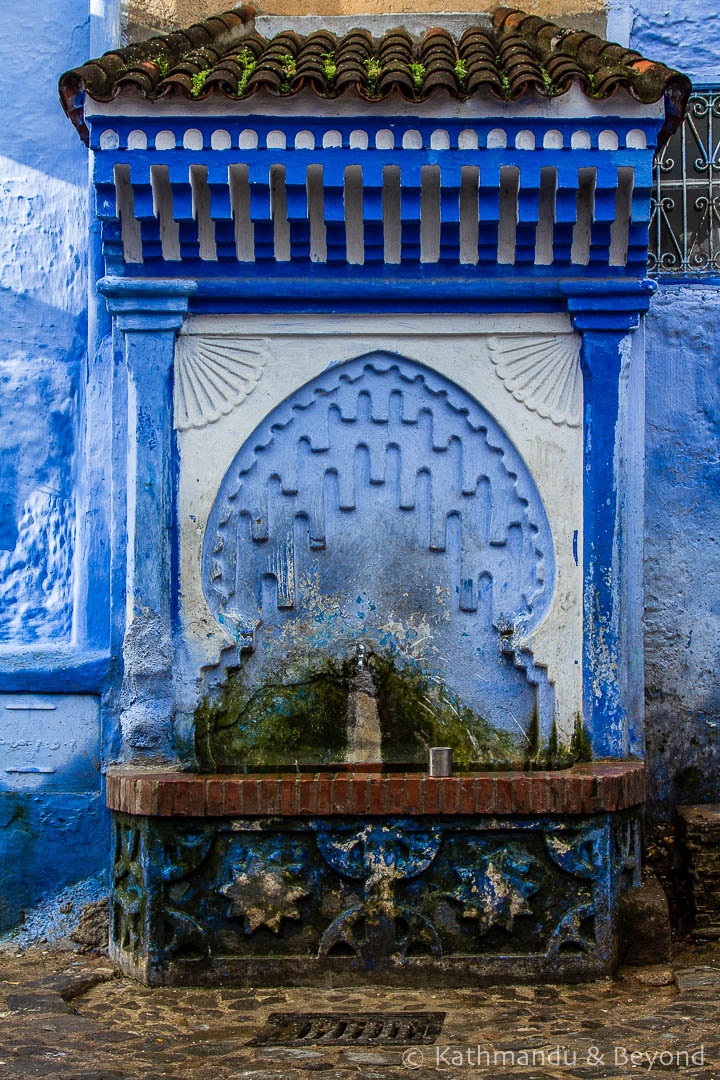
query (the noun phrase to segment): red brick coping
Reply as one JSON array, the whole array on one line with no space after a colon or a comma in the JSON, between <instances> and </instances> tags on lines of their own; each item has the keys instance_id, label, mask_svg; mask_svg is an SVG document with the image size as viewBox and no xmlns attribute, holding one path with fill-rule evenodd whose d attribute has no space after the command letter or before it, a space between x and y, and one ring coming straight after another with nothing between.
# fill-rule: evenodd
<instances>
[{"instance_id":1,"label":"red brick coping","mask_svg":"<svg viewBox=\"0 0 720 1080\"><path fill-rule=\"evenodd\" d=\"M644 764L637 762L593 762L557 772L495 772L460 774L450 778L433 778L423 773L347 773L223 774L205 775L154 770L116 769L107 772L107 805L111 810L143 816L178 817L353 815L434 815L581 814L628 809L645 801Z\"/></svg>"}]
</instances>

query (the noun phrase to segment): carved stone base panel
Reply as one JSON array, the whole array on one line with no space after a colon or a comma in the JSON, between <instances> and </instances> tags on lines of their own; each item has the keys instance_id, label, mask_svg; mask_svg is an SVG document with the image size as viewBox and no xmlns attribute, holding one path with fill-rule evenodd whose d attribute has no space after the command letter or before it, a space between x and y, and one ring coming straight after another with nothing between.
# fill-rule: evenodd
<instances>
[{"instance_id":1,"label":"carved stone base panel","mask_svg":"<svg viewBox=\"0 0 720 1080\"><path fill-rule=\"evenodd\" d=\"M121 970L150 984L346 985L358 983L458 985L488 981L580 979L611 972L616 958L617 892L632 881L636 858L637 810L570 818L358 818L159 819L115 813L111 953Z\"/></svg>"}]
</instances>

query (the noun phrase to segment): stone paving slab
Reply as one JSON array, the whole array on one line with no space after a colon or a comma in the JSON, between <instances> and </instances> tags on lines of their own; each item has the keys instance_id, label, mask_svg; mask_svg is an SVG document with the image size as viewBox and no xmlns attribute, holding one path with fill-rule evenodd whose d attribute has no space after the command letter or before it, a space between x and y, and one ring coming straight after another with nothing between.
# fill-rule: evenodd
<instances>
[{"instance_id":1,"label":"stone paving slab","mask_svg":"<svg viewBox=\"0 0 720 1080\"><path fill-rule=\"evenodd\" d=\"M496 988L421 991L380 988L259 990L149 989L114 974L105 957L76 957L73 953L29 951L20 957L0 953L0 1080L52 1077L56 1080L306 1080L314 1075L345 1080L456 1080L479 1076L503 1080L627 1080L645 1075L671 1080L720 1080L720 945L682 948L671 966L623 970L618 977L576 986L504 986ZM445 1011L448 1016L436 1046L248 1046L272 1011L361 1012ZM696 1056L685 1068L684 1053Z\"/></svg>"}]
</instances>

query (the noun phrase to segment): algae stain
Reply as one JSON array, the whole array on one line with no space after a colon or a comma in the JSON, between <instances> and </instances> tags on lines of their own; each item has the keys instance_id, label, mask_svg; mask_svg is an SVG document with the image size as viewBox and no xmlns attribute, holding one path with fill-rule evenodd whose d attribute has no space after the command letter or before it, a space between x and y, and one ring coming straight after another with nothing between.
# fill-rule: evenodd
<instances>
[{"instance_id":1,"label":"algae stain","mask_svg":"<svg viewBox=\"0 0 720 1080\"><path fill-rule=\"evenodd\" d=\"M259 766L298 762L325 763L342 761L346 746L345 713L349 687L348 674L338 662L327 660L287 682L268 682L259 688L249 689L244 685L241 669L230 669L216 701L202 701L196 712L196 752L201 769L215 770L236 766Z\"/></svg>"},{"instance_id":2,"label":"algae stain","mask_svg":"<svg viewBox=\"0 0 720 1080\"><path fill-rule=\"evenodd\" d=\"M355 659L351 657L341 661L325 658L300 670L288 671L286 678L251 688L245 685L242 668L230 669L217 699L202 701L195 714L196 752L200 769L212 771L246 767L333 765L347 760L350 705L357 676ZM451 746L457 769L521 766L528 749L512 734L495 728L456 698L438 677L411 662L401 662L398 657L371 651L367 658L367 671L373 685L380 729L382 761L387 764L425 764L428 746ZM528 740L534 758L539 753L539 722L535 714Z\"/></svg>"},{"instance_id":3,"label":"algae stain","mask_svg":"<svg viewBox=\"0 0 720 1080\"><path fill-rule=\"evenodd\" d=\"M374 654L369 662L377 692L384 761L389 763L410 762L425 763L428 746L452 746L455 765L462 770L481 763L488 766L501 764L517 756L517 746L512 736L491 727L485 720L459 701L437 677L419 667L411 665L400 666L395 658Z\"/></svg>"},{"instance_id":4,"label":"algae stain","mask_svg":"<svg viewBox=\"0 0 720 1080\"><path fill-rule=\"evenodd\" d=\"M570 756L573 762L586 762L591 761L593 756L591 742L589 734L583 723L582 717L579 713L576 718L576 721L570 747Z\"/></svg>"}]
</instances>

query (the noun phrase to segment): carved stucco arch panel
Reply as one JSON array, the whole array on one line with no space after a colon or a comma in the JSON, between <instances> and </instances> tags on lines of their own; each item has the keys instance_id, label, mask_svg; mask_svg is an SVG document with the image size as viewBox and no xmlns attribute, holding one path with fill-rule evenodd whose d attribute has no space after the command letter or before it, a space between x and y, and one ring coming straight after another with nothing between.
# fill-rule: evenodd
<instances>
[{"instance_id":1,"label":"carved stucco arch panel","mask_svg":"<svg viewBox=\"0 0 720 1080\"><path fill-rule=\"evenodd\" d=\"M526 723L537 703L545 732L552 722L553 694L545 673L534 665L531 650L515 646L539 625L551 604L555 579L555 558L552 535L543 503L530 472L507 435L476 399L444 376L398 354L377 351L329 368L276 407L244 442L223 479L208 520L203 549L203 592L213 614L236 636L241 653L258 651L249 663L261 668L270 649L277 660L303 648L339 656L358 638L426 665L465 702L501 728Z\"/></svg>"}]
</instances>

